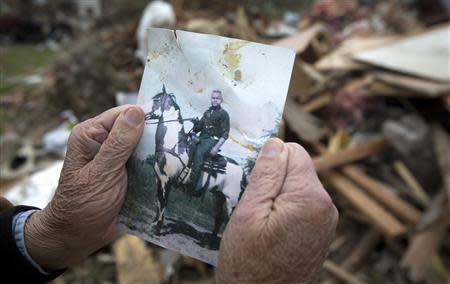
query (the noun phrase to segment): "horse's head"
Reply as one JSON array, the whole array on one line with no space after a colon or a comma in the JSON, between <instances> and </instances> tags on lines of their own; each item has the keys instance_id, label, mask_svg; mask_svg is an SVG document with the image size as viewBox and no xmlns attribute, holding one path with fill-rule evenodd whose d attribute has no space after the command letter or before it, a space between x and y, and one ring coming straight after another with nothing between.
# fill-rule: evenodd
<instances>
[{"instance_id":1,"label":"horse's head","mask_svg":"<svg viewBox=\"0 0 450 284\"><path fill-rule=\"evenodd\" d=\"M165 89L165 87L163 84L162 92L159 93L152 98L151 112L146 113L145 120L158 119L162 116L164 112L169 110L172 108L179 109L177 104L176 103L176 99L174 95L170 93L168 94Z\"/></svg>"}]
</instances>

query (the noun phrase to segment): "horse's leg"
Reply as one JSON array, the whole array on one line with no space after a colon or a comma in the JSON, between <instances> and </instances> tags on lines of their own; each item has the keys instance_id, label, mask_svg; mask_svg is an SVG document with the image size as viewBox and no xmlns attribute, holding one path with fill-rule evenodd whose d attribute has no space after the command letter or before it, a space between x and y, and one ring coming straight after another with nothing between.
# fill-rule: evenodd
<instances>
[{"instance_id":1,"label":"horse's leg","mask_svg":"<svg viewBox=\"0 0 450 284\"><path fill-rule=\"evenodd\" d=\"M160 220L161 226L163 225L165 217L165 213L164 215L165 210L168 205L169 196L171 189L172 184L170 181L166 183L164 187L163 194L164 194L163 203L162 211Z\"/></svg>"},{"instance_id":2,"label":"horse's leg","mask_svg":"<svg viewBox=\"0 0 450 284\"><path fill-rule=\"evenodd\" d=\"M216 192L213 196L214 196L215 206L216 210L214 226L210 239L208 246L209 248L218 250L219 245L218 234L221 227L224 221L223 214L224 216L224 207L225 199L224 195L220 192Z\"/></svg>"},{"instance_id":3,"label":"horse's leg","mask_svg":"<svg viewBox=\"0 0 450 284\"><path fill-rule=\"evenodd\" d=\"M158 222L156 221L160 218L160 214L162 206L162 196L161 192L162 192L161 186L161 182L159 178L156 178L156 193L157 197L156 208L156 213L155 217L152 222L153 223Z\"/></svg>"},{"instance_id":4,"label":"horse's leg","mask_svg":"<svg viewBox=\"0 0 450 284\"><path fill-rule=\"evenodd\" d=\"M158 212L153 223L155 227L156 234L159 234L160 230L161 229L163 225L165 209L167 205L167 179L163 178L159 179L160 186L158 188L158 209L157 207Z\"/></svg>"}]
</instances>

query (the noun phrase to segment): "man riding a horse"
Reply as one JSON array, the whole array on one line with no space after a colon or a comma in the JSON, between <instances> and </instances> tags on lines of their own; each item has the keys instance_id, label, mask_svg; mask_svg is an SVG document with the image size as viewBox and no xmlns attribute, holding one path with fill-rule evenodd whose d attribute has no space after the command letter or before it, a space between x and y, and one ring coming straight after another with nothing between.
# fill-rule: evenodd
<instances>
[{"instance_id":1,"label":"man riding a horse","mask_svg":"<svg viewBox=\"0 0 450 284\"><path fill-rule=\"evenodd\" d=\"M193 133L200 133L199 137L193 135L193 139L198 141L196 147L194 147L189 164L191 171L188 184L193 190L193 196L200 196L202 193L202 187L198 185L205 159L216 157L221 147L228 138L230 129L230 121L228 113L220 106L223 100L221 91L215 89L211 94L211 107L205 112L200 120L194 121Z\"/></svg>"},{"instance_id":2,"label":"man riding a horse","mask_svg":"<svg viewBox=\"0 0 450 284\"><path fill-rule=\"evenodd\" d=\"M219 106L222 102L222 94L218 91L212 91L211 96L211 108L206 111L201 120L195 120L193 133L199 133L199 137L185 132L184 122L192 118L183 119L180 108L176 102L175 96L171 93L167 93L164 84L162 91L154 96L145 106L148 111L145 117L146 121L158 120L154 122L145 122L149 124L156 124L156 129L151 130L155 136L154 168L157 187L157 201L154 222L156 233L163 227L165 212L171 190L175 188L195 190L195 196L200 196L207 192L211 192L214 200L215 212L214 228L211 235L216 237L222 224L224 209L229 216L238 202L246 183L244 171L236 161L218 154L220 148L228 138L230 125L228 114ZM189 184L196 184L190 187ZM191 144L195 144L193 148Z\"/></svg>"}]
</instances>

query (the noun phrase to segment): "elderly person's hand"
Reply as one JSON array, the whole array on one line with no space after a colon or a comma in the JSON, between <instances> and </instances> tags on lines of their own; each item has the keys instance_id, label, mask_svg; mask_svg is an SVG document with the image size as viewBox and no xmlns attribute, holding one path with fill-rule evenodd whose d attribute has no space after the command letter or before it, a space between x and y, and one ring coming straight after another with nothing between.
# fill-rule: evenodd
<instances>
[{"instance_id":1,"label":"elderly person's hand","mask_svg":"<svg viewBox=\"0 0 450 284\"><path fill-rule=\"evenodd\" d=\"M320 182L315 171L310 157L304 149L297 144L288 143L284 144L280 139L271 139L264 145L251 175L251 180L226 229L221 243L218 268L216 276L219 283L309 283L314 282L325 258L331 241L333 237L338 216L337 211L330 198Z\"/></svg>"},{"instance_id":2,"label":"elderly person's hand","mask_svg":"<svg viewBox=\"0 0 450 284\"><path fill-rule=\"evenodd\" d=\"M116 227L118 213L122 205L127 188L127 175L125 165L142 134L144 126L144 113L139 107L128 105L111 109L93 118L79 124L74 128L69 139L67 153L56 193L51 202L44 209L33 214L27 221L25 228L25 243L32 258L45 269L50 270L64 268L81 260L110 242L118 235Z\"/></svg>"}]
</instances>

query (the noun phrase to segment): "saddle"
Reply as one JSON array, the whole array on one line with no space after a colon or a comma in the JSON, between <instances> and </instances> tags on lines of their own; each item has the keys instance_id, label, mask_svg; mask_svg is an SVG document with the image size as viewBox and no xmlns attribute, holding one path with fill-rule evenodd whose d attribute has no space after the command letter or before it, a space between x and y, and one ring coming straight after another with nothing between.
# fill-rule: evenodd
<instances>
[{"instance_id":1,"label":"saddle","mask_svg":"<svg viewBox=\"0 0 450 284\"><path fill-rule=\"evenodd\" d=\"M227 159L223 156L219 154L216 155L216 156L208 158L204 160L204 164L202 166L202 170L215 176L219 173L225 173L227 163Z\"/></svg>"}]
</instances>

